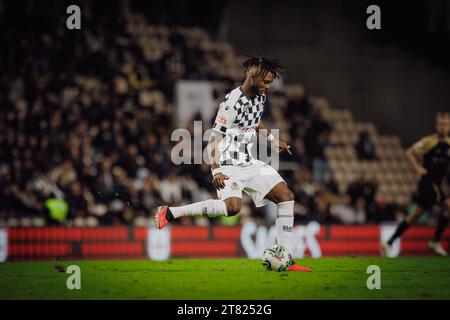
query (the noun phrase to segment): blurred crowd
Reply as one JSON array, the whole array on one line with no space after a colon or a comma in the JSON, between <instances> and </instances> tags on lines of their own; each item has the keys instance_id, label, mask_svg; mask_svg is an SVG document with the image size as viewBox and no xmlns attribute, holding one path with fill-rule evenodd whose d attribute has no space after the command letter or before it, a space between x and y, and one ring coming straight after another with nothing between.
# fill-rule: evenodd
<instances>
[{"instance_id":1,"label":"blurred crowd","mask_svg":"<svg viewBox=\"0 0 450 320\"><path fill-rule=\"evenodd\" d=\"M12 28L2 34L2 50L0 57L0 225L115 225L148 223L154 208L165 203L179 205L216 197L212 184L209 167L205 165L174 166L169 157L175 142L170 141L175 111L173 95L174 84L180 79L202 79L222 82L227 90L239 84L242 73L228 73L217 68L215 63L223 58L207 43L188 43L185 34L188 30L176 27L162 27L167 38L166 49L154 55L145 51L139 40L126 26L126 19L106 15L102 16L87 16L81 31L74 33L53 26L50 19L44 22L23 17L22 29ZM322 223L374 223L397 218L402 208L376 201L377 182L363 174L344 192L339 192L324 155L332 127L311 101L307 93L300 98L287 99L287 133L293 147L293 157L283 156L282 160L297 163L297 170L281 172L296 195L296 220L300 222L316 220ZM241 219L251 216L265 219L265 210L244 206ZM184 218L177 223L206 225L210 223L228 223L224 221ZM356 148L366 157L371 157L370 144L363 140ZM265 118L270 122L274 109L268 97ZM282 88L272 95L284 95Z\"/></svg>"}]
</instances>

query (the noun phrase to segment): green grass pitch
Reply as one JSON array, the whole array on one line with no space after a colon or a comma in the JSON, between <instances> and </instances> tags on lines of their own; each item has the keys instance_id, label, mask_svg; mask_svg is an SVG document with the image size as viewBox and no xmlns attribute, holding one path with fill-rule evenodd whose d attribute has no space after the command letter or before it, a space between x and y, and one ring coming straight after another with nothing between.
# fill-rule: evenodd
<instances>
[{"instance_id":1,"label":"green grass pitch","mask_svg":"<svg viewBox=\"0 0 450 320\"><path fill-rule=\"evenodd\" d=\"M313 267L314 271L309 273L264 271L259 260L239 259L173 259L165 262L145 261L65 261L61 263L66 267L74 263L81 268L81 290L68 290L66 284L69 274L56 271L54 262L15 263L15 262L0 264L0 299L184 299L206 299L210 300L245 299L412 299L450 299L450 259L437 257L384 259L380 258L348 258L303 259L297 261L303 265ZM381 289L369 290L366 285L369 276L366 272L369 265L378 265L381 270Z\"/></svg>"}]
</instances>

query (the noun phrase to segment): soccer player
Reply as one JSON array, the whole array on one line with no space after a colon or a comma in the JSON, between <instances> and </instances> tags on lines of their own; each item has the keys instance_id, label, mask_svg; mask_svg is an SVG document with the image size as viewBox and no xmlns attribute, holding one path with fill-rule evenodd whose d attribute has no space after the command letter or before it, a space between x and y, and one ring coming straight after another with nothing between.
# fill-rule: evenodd
<instances>
[{"instance_id":1,"label":"soccer player","mask_svg":"<svg viewBox=\"0 0 450 320\"><path fill-rule=\"evenodd\" d=\"M393 242L403 234L409 227L413 223L427 210L431 209L435 205L440 205L442 209L434 236L428 244L429 248L438 255L447 256L447 253L440 243L441 236L449 222L450 204L450 198L444 194L441 188L441 184L446 174L448 166L450 162L450 139L449 135L450 127L450 113L438 113L436 119L436 134L430 135L421 139L405 152L409 160L413 165L417 174L421 177L416 195L416 205L414 209L406 219L399 224L395 232L387 242L382 242L381 247L384 255L389 255ZM418 162L417 157L422 157L422 164Z\"/></svg>"},{"instance_id":2,"label":"soccer player","mask_svg":"<svg viewBox=\"0 0 450 320\"><path fill-rule=\"evenodd\" d=\"M244 83L227 94L224 100L220 105L207 148L210 156L212 175L212 183L217 190L218 200L211 199L180 207L173 207L165 206L159 207L155 217L155 226L161 229L174 220L183 216L203 215L208 217L231 216L240 213L242 200L242 191L249 195L257 207L265 206L270 200L277 205L277 212L276 227L278 244L283 245L291 252L291 240L294 217L294 195L279 174L270 166L252 157L250 150L252 143L257 131L266 133L268 141L274 145L278 151L285 151L291 154L290 147L284 142L277 140L267 129L261 119L266 98L266 93L274 79L278 78L283 68L278 60L269 57L262 56L258 57L249 57L243 64L246 75ZM294 262L287 271L311 271L311 269L302 267Z\"/></svg>"}]
</instances>

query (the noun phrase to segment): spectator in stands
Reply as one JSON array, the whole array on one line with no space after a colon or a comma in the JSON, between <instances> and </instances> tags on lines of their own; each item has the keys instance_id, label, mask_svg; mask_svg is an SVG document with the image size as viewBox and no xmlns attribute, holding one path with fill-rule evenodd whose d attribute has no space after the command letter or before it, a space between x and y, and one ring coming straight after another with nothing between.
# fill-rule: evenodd
<instances>
[{"instance_id":1,"label":"spectator in stands","mask_svg":"<svg viewBox=\"0 0 450 320\"><path fill-rule=\"evenodd\" d=\"M355 147L356 150L358 155L359 160L367 160L371 161L373 160L377 160L375 145L370 136L370 135L368 131L364 130L365 131L361 131L359 135L359 139Z\"/></svg>"},{"instance_id":2,"label":"spectator in stands","mask_svg":"<svg viewBox=\"0 0 450 320\"><path fill-rule=\"evenodd\" d=\"M347 193L350 197L351 201L351 205L355 207L359 199L363 199L367 206L375 203L375 197L377 190L377 184L368 174L362 173L357 180L348 185Z\"/></svg>"},{"instance_id":3,"label":"spectator in stands","mask_svg":"<svg viewBox=\"0 0 450 320\"><path fill-rule=\"evenodd\" d=\"M331 209L331 214L338 220L345 224L361 224L366 221L365 202L364 198L360 198L359 197L354 207L351 203L351 197L345 194L341 202L335 204Z\"/></svg>"},{"instance_id":4,"label":"spectator in stands","mask_svg":"<svg viewBox=\"0 0 450 320\"><path fill-rule=\"evenodd\" d=\"M312 168L314 176L314 180L319 183L323 183L325 179L325 175L329 173L329 169L324 153L325 148L329 142L329 137L331 130L331 126L324 118L322 112L317 108L314 115L312 119L311 124L306 133L305 140L305 147L308 154L312 159Z\"/></svg>"},{"instance_id":5,"label":"spectator in stands","mask_svg":"<svg viewBox=\"0 0 450 320\"><path fill-rule=\"evenodd\" d=\"M368 211L367 216L367 222L372 223L379 223L385 221L397 221L401 220L401 216L406 216L406 209L394 204L394 203L387 202L384 196L379 195L376 199L375 208L373 211Z\"/></svg>"},{"instance_id":6,"label":"spectator in stands","mask_svg":"<svg viewBox=\"0 0 450 320\"><path fill-rule=\"evenodd\" d=\"M372 217L376 209L375 201L375 197L377 192L378 185L374 178L369 174L365 173L361 173L358 179L350 184L347 189L347 194L350 198L350 204L355 210L359 210L364 211L364 215L368 214ZM359 221L366 220L361 218Z\"/></svg>"},{"instance_id":7,"label":"spectator in stands","mask_svg":"<svg viewBox=\"0 0 450 320\"><path fill-rule=\"evenodd\" d=\"M288 102L287 111L289 115L294 115L298 114L302 116L303 119L311 119L314 109L310 101L309 100L307 95L303 86L299 86L296 93Z\"/></svg>"},{"instance_id":8,"label":"spectator in stands","mask_svg":"<svg viewBox=\"0 0 450 320\"><path fill-rule=\"evenodd\" d=\"M332 203L330 195L325 188L321 186L314 195L310 201L309 207L311 215L311 219L316 221L322 224L340 223L341 221L331 214L330 208Z\"/></svg>"}]
</instances>

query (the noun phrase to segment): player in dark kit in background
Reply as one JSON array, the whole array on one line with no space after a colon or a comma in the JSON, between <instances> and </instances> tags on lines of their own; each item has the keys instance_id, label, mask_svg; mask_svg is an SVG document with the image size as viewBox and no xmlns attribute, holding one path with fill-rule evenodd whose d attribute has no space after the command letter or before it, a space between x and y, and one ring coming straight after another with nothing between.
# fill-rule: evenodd
<instances>
[{"instance_id":1,"label":"player in dark kit in background","mask_svg":"<svg viewBox=\"0 0 450 320\"><path fill-rule=\"evenodd\" d=\"M415 201L417 205L408 217L402 222L398 226L395 232L390 239L386 242L381 243L383 254L389 256L393 242L403 234L409 227L413 223L427 210L431 209L435 205L440 205L442 209L434 236L428 244L429 248L438 255L447 256L447 253L440 243L441 236L449 222L450 204L450 198L443 193L441 186L443 180L447 172L448 166L450 162L450 113L438 113L436 119L436 127L437 133L422 138L406 151L407 157L413 165L416 171L421 177L419 183ZM422 164L417 161L417 157L423 157Z\"/></svg>"}]
</instances>

